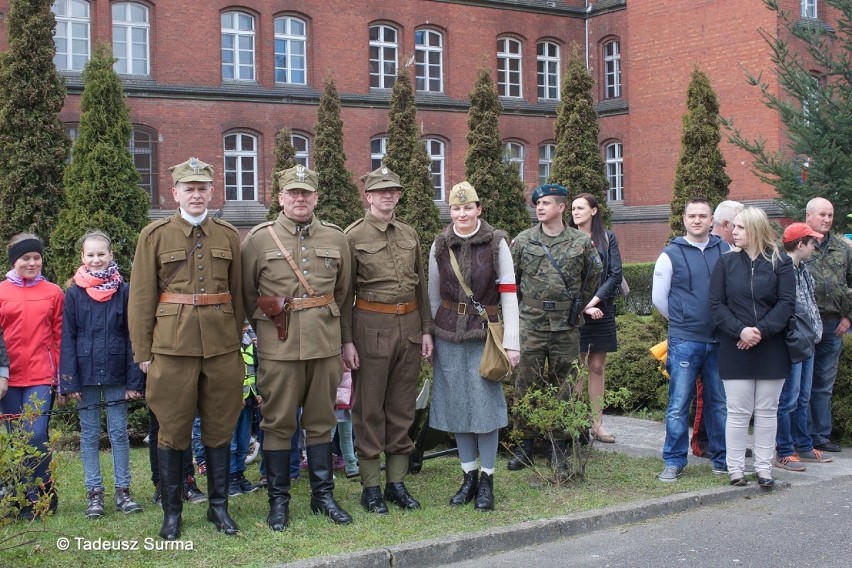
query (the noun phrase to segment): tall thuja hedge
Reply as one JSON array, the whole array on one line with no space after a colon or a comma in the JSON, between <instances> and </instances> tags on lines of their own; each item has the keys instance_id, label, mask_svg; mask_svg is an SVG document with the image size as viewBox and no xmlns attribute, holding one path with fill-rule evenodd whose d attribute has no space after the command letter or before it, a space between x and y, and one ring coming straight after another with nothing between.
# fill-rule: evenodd
<instances>
[{"instance_id":1,"label":"tall thuja hedge","mask_svg":"<svg viewBox=\"0 0 852 568\"><path fill-rule=\"evenodd\" d=\"M725 172L726 162L719 147L721 141L719 107L718 99L706 74L696 67L692 72L687 92L687 111L682 120L681 147L680 155L675 174L673 199L671 205L670 226L672 230L670 237L680 236L685 233L683 217L686 202L693 197L705 197L713 206L728 198L730 178Z\"/></svg>"},{"instance_id":2,"label":"tall thuja hedge","mask_svg":"<svg viewBox=\"0 0 852 568\"><path fill-rule=\"evenodd\" d=\"M59 118L66 92L64 81L57 72L53 60L55 53L53 37L55 18L51 10L53 0L16 0L10 3L6 19L9 47L0 57L0 242L0 246L5 246L11 236L19 232L34 232L47 241L64 201L62 178L70 144L63 125ZM52 250L47 246L45 272L50 276L53 260ZM9 261L1 260L0 265L7 266Z\"/></svg>"},{"instance_id":3,"label":"tall thuja hedge","mask_svg":"<svg viewBox=\"0 0 852 568\"><path fill-rule=\"evenodd\" d=\"M288 169L296 165L295 155L296 151L291 139L292 133L290 129L285 127L278 131L276 141L276 145L274 149L275 165L273 169L271 199L267 216L267 220L273 220L277 218L281 210L279 202L280 185L277 172Z\"/></svg>"},{"instance_id":4,"label":"tall thuja hedge","mask_svg":"<svg viewBox=\"0 0 852 568\"><path fill-rule=\"evenodd\" d=\"M317 113L315 156L315 164L319 179L320 189L319 201L315 213L319 219L331 222L343 228L363 215L364 210L359 191L345 165L346 157L343 148L343 124L340 114L340 101L335 82L330 79L325 82L324 92L321 97Z\"/></svg>"},{"instance_id":5,"label":"tall thuja hedge","mask_svg":"<svg viewBox=\"0 0 852 568\"><path fill-rule=\"evenodd\" d=\"M399 175L403 189L396 211L400 219L409 224L417 231L426 262L429 248L434 237L441 229L440 217L434 199L435 191L431 178L431 163L424 144L420 138L416 120L416 106L414 93L407 70L403 68L398 75L391 95L389 116L387 153L383 162L386 166Z\"/></svg>"},{"instance_id":6,"label":"tall thuja hedge","mask_svg":"<svg viewBox=\"0 0 852 568\"><path fill-rule=\"evenodd\" d=\"M83 71L84 89L81 100L81 113L78 138L73 148L72 161L64 174L68 206L60 212L57 225L51 236L51 244L58 281L62 283L73 274L80 262L77 241L87 230L98 229L104 231L111 237L115 260L122 269L124 276L128 278L138 234L147 222L150 197L140 186L140 177L128 148L132 130L126 99L120 79L113 69L114 59L108 45L98 45Z\"/></svg>"},{"instance_id":7,"label":"tall thuja hedge","mask_svg":"<svg viewBox=\"0 0 852 568\"><path fill-rule=\"evenodd\" d=\"M597 198L602 219L605 224L609 224L610 211L606 204L609 185L605 171L605 166L598 143L599 125L592 94L593 79L585 65L582 55L575 47L569 58L566 72L562 80L561 98L555 126L556 149L553 159L549 182L566 186L569 191L567 214L570 215L570 204L574 197L581 193L590 193Z\"/></svg>"}]
</instances>

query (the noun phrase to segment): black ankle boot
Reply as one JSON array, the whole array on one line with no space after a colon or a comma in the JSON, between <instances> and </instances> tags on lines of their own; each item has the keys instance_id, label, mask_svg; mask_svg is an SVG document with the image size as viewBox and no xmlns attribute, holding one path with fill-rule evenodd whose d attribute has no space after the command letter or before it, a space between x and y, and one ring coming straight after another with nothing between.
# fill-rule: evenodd
<instances>
[{"instance_id":1,"label":"black ankle boot","mask_svg":"<svg viewBox=\"0 0 852 568\"><path fill-rule=\"evenodd\" d=\"M369 513L384 514L388 514L388 508L386 503L383 498L381 490L378 486L373 486L369 487L363 487L360 502L365 511Z\"/></svg>"},{"instance_id":2,"label":"black ankle boot","mask_svg":"<svg viewBox=\"0 0 852 568\"><path fill-rule=\"evenodd\" d=\"M479 485L476 493L475 504L475 509L481 511L488 511L493 510L494 506L493 485L493 476L482 472L479 481Z\"/></svg>"},{"instance_id":3,"label":"black ankle boot","mask_svg":"<svg viewBox=\"0 0 852 568\"><path fill-rule=\"evenodd\" d=\"M477 492L478 486L478 470L474 470L469 472L464 473L463 481L461 486L457 492L450 500L450 505L458 506L466 504L472 501Z\"/></svg>"},{"instance_id":4,"label":"black ankle boot","mask_svg":"<svg viewBox=\"0 0 852 568\"><path fill-rule=\"evenodd\" d=\"M214 524L217 530L231 536L236 535L239 531L238 526L228 514L228 504L230 473L230 445L217 448L205 447L208 484L208 504L207 519Z\"/></svg>"},{"instance_id":5,"label":"black ankle boot","mask_svg":"<svg viewBox=\"0 0 852 568\"><path fill-rule=\"evenodd\" d=\"M534 442L532 439L524 439L519 443L514 452L513 457L508 461L507 469L511 471L517 471L532 465Z\"/></svg>"},{"instance_id":6,"label":"black ankle boot","mask_svg":"<svg viewBox=\"0 0 852 568\"><path fill-rule=\"evenodd\" d=\"M326 516L336 524L348 524L352 522L351 516L334 500L333 491L334 487L331 443L308 446L306 452L309 469L309 476L312 494L310 503L311 509L314 513Z\"/></svg>"},{"instance_id":7,"label":"black ankle boot","mask_svg":"<svg viewBox=\"0 0 852 568\"><path fill-rule=\"evenodd\" d=\"M182 471L183 461L183 451L166 448L157 448L157 455L159 471L159 485L164 518L159 534L165 540L178 540L181 535L181 520L183 501L182 497L183 479Z\"/></svg>"},{"instance_id":8,"label":"black ankle boot","mask_svg":"<svg viewBox=\"0 0 852 568\"><path fill-rule=\"evenodd\" d=\"M274 531L282 531L289 525L290 479L290 450L263 450L262 454L267 473L269 512L267 519L268 526Z\"/></svg>"}]
</instances>

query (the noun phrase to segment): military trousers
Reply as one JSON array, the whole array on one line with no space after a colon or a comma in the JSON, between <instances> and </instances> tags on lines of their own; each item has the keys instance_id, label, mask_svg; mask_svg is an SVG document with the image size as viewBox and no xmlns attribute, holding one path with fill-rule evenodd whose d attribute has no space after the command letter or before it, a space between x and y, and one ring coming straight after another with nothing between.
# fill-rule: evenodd
<instances>
[{"instance_id":1,"label":"military trousers","mask_svg":"<svg viewBox=\"0 0 852 568\"><path fill-rule=\"evenodd\" d=\"M245 373L245 368L239 350L212 357L153 354L147 375L146 398L149 408L157 418L160 427L157 447L184 450L191 446L192 426L197 410L201 418L202 443L207 447L218 448L230 443L236 422L243 405L242 385Z\"/></svg>"},{"instance_id":2,"label":"military trousers","mask_svg":"<svg viewBox=\"0 0 852 568\"><path fill-rule=\"evenodd\" d=\"M261 424L264 434L264 450L290 450L292 437L297 428L297 410L302 406L301 427L306 431L306 446L330 443L332 428L337 424L334 410L337 388L341 380L343 368L341 355L331 357L305 360L283 360L260 359L256 384L258 392L263 401L260 409L263 417Z\"/></svg>"},{"instance_id":3,"label":"military trousers","mask_svg":"<svg viewBox=\"0 0 852 568\"><path fill-rule=\"evenodd\" d=\"M515 401L520 400L529 389L546 385L558 385L560 400L569 400L575 388L576 366L579 356L579 329L572 329L557 331L542 331L534 329L522 319L520 329L521 342L520 359L513 372L514 391ZM527 424L523 417L513 408L514 429L521 431L525 439L531 439L541 434ZM563 439L567 437L564 433L555 433L555 439Z\"/></svg>"},{"instance_id":4,"label":"military trousers","mask_svg":"<svg viewBox=\"0 0 852 568\"><path fill-rule=\"evenodd\" d=\"M360 368L353 375L355 390L353 417L356 451L361 459L376 459L383 451L386 455L409 454L413 451L413 443L409 436L409 430L414 420L418 381L421 364L422 329L420 316L418 311L400 315L376 313L356 308L353 320L353 339L360 358Z\"/></svg>"}]
</instances>

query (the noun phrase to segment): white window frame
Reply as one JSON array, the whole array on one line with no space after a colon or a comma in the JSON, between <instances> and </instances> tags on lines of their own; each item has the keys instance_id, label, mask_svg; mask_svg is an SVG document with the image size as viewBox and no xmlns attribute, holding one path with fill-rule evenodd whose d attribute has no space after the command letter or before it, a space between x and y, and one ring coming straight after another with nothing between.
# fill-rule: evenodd
<instances>
[{"instance_id":1,"label":"white window frame","mask_svg":"<svg viewBox=\"0 0 852 568\"><path fill-rule=\"evenodd\" d=\"M225 197L226 201L257 201L258 187L257 177L258 173L258 152L259 140L256 135L246 132L231 132L223 136L224 162L224 173ZM253 149L244 151L242 141L244 137L251 140ZM233 149L228 150L228 140L228 139L235 136L236 142ZM250 186L244 182L246 172L251 174ZM246 188L252 192L249 197L245 197ZM229 191L233 191L233 197L229 196ZM229 165L229 160L234 162Z\"/></svg>"},{"instance_id":2,"label":"white window frame","mask_svg":"<svg viewBox=\"0 0 852 568\"><path fill-rule=\"evenodd\" d=\"M539 145L538 152L539 154L538 159L538 177L539 185L543 185L549 182L552 166L553 156L555 155L556 145L552 143Z\"/></svg>"},{"instance_id":3,"label":"white window frame","mask_svg":"<svg viewBox=\"0 0 852 568\"><path fill-rule=\"evenodd\" d=\"M82 71L91 56L91 16L90 3L85 0L55 0L52 8L56 21L54 40L56 47L56 53L53 59L57 69L67 71ZM60 44L65 44L62 50Z\"/></svg>"},{"instance_id":4,"label":"white window frame","mask_svg":"<svg viewBox=\"0 0 852 568\"><path fill-rule=\"evenodd\" d=\"M522 181L525 179L524 174L525 148L522 143L514 141L503 142L503 151L504 161L508 164L517 166L519 176Z\"/></svg>"},{"instance_id":5,"label":"white window frame","mask_svg":"<svg viewBox=\"0 0 852 568\"><path fill-rule=\"evenodd\" d=\"M388 137L384 136L382 137L375 137L371 139L370 144L371 171L378 169L382 164L387 152Z\"/></svg>"},{"instance_id":6,"label":"white window frame","mask_svg":"<svg viewBox=\"0 0 852 568\"><path fill-rule=\"evenodd\" d=\"M523 94L522 74L523 70L522 60L523 52L523 46L519 40L511 37L505 37L497 39L498 79L498 90L499 96L513 98L522 98Z\"/></svg>"},{"instance_id":7,"label":"white window frame","mask_svg":"<svg viewBox=\"0 0 852 568\"><path fill-rule=\"evenodd\" d=\"M538 98L546 100L560 100L560 46L554 42L546 41L537 43L537 84Z\"/></svg>"},{"instance_id":8,"label":"white window frame","mask_svg":"<svg viewBox=\"0 0 852 568\"><path fill-rule=\"evenodd\" d=\"M307 23L302 19L292 16L282 16L274 19L274 46L275 82L281 84L307 84ZM302 33L294 32L293 28L299 24L302 28ZM301 47L301 53L293 53L296 46ZM293 76L301 72L301 81ZM283 21L283 31L279 32L279 26ZM283 47L283 51L279 51L279 45ZM283 66L278 64L283 58Z\"/></svg>"},{"instance_id":9,"label":"white window frame","mask_svg":"<svg viewBox=\"0 0 852 568\"><path fill-rule=\"evenodd\" d=\"M310 161L309 157L310 153L310 138L304 135L295 133L291 133L291 143L294 147L295 151L294 157L296 164L300 164L306 168L310 168Z\"/></svg>"},{"instance_id":10,"label":"white window frame","mask_svg":"<svg viewBox=\"0 0 852 568\"><path fill-rule=\"evenodd\" d=\"M115 72L122 75L136 75L145 76L150 75L150 12L147 6L137 2L120 2L111 5L113 44L113 53L117 60L114 65ZM138 49L144 52L144 59L140 57L142 53L136 53ZM119 46L123 46L124 53L120 54ZM136 18L141 12L143 19Z\"/></svg>"},{"instance_id":11,"label":"white window frame","mask_svg":"<svg viewBox=\"0 0 852 568\"><path fill-rule=\"evenodd\" d=\"M619 40L611 40L604 44L604 66L605 70L604 85L604 98L609 99L621 97L621 88L622 84L621 77L621 67L620 44Z\"/></svg>"},{"instance_id":12,"label":"white window frame","mask_svg":"<svg viewBox=\"0 0 852 568\"><path fill-rule=\"evenodd\" d=\"M251 14L240 11L223 12L220 19L221 29L221 53L222 67L221 71L223 80L236 81L255 81L256 74L255 35L256 26L255 19ZM225 46L226 37L233 43L229 48ZM250 22L250 30L241 26L246 22ZM226 58L226 53L231 56ZM245 45L246 41L251 45ZM226 19L230 19L229 23Z\"/></svg>"},{"instance_id":13,"label":"white window frame","mask_svg":"<svg viewBox=\"0 0 852 568\"><path fill-rule=\"evenodd\" d=\"M417 91L443 93L443 34L435 30L429 29L415 30L415 86Z\"/></svg>"},{"instance_id":14,"label":"white window frame","mask_svg":"<svg viewBox=\"0 0 852 568\"><path fill-rule=\"evenodd\" d=\"M152 129L134 125L131 136L128 143L128 151L133 157L135 166L140 175L140 186L148 193L152 203L157 197L158 186L157 153L156 145L158 141L157 133ZM147 138L147 145L137 145L137 135L142 135ZM147 166L141 168L136 156L147 157Z\"/></svg>"},{"instance_id":15,"label":"white window frame","mask_svg":"<svg viewBox=\"0 0 852 568\"><path fill-rule=\"evenodd\" d=\"M445 183L446 161L446 145L442 140L434 138L425 138L423 141L426 147L426 151L430 161L430 175L435 192L433 198L434 201L445 201Z\"/></svg>"},{"instance_id":16,"label":"white window frame","mask_svg":"<svg viewBox=\"0 0 852 568\"><path fill-rule=\"evenodd\" d=\"M382 24L377 24L369 27L370 75L370 88L381 89L391 89L396 79L397 73L399 46L399 31L390 25ZM392 32L394 38L392 41L386 38ZM374 30L377 37L373 39Z\"/></svg>"},{"instance_id":17,"label":"white window frame","mask_svg":"<svg viewBox=\"0 0 852 568\"><path fill-rule=\"evenodd\" d=\"M801 0L801 17L808 19L817 19L818 15L818 11L817 0Z\"/></svg>"},{"instance_id":18,"label":"white window frame","mask_svg":"<svg viewBox=\"0 0 852 568\"><path fill-rule=\"evenodd\" d=\"M613 142L606 145L605 150L605 158L607 177L609 185L608 198L608 202L619 201L623 201L624 181L623 156L623 146L621 142Z\"/></svg>"}]
</instances>

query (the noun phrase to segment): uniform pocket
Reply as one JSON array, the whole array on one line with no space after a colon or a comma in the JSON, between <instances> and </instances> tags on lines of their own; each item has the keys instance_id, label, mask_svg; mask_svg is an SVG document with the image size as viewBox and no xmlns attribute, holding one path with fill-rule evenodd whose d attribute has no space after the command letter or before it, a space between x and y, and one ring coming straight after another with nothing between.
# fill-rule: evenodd
<instances>
[{"instance_id":1,"label":"uniform pocket","mask_svg":"<svg viewBox=\"0 0 852 568\"><path fill-rule=\"evenodd\" d=\"M212 277L216 280L227 282L230 271L230 267L233 257L233 253L230 249L212 248L211 250L212 262Z\"/></svg>"},{"instance_id":2,"label":"uniform pocket","mask_svg":"<svg viewBox=\"0 0 852 568\"><path fill-rule=\"evenodd\" d=\"M366 356L371 357L385 358L388 357L390 346L390 330L386 329L374 329L366 328L364 331L364 337L363 342Z\"/></svg>"},{"instance_id":3,"label":"uniform pocket","mask_svg":"<svg viewBox=\"0 0 852 568\"><path fill-rule=\"evenodd\" d=\"M162 303L158 305L156 316L156 322L154 328L153 342L153 347L157 349L175 350L177 343L177 335L180 311L182 307L182 304Z\"/></svg>"},{"instance_id":4,"label":"uniform pocket","mask_svg":"<svg viewBox=\"0 0 852 568\"><path fill-rule=\"evenodd\" d=\"M162 272L165 276L167 280L170 279L172 283L188 282L189 276L189 271L185 269L186 253L185 249L175 249L159 253L159 265L163 268Z\"/></svg>"}]
</instances>

